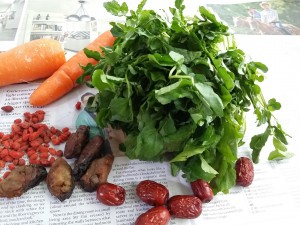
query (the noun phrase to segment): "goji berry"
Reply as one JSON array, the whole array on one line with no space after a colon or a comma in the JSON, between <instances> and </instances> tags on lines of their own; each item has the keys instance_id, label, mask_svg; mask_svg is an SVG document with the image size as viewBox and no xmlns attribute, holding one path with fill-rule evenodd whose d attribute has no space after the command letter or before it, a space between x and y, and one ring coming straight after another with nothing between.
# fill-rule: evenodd
<instances>
[{"instance_id":1,"label":"goji berry","mask_svg":"<svg viewBox=\"0 0 300 225\"><path fill-rule=\"evenodd\" d=\"M2 110L6 112L10 112L14 110L14 108L12 106L8 105L1 107Z\"/></svg>"},{"instance_id":2,"label":"goji berry","mask_svg":"<svg viewBox=\"0 0 300 225\"><path fill-rule=\"evenodd\" d=\"M34 115L33 115L31 119L32 123L38 123L39 121L38 117Z\"/></svg>"},{"instance_id":3,"label":"goji berry","mask_svg":"<svg viewBox=\"0 0 300 225\"><path fill-rule=\"evenodd\" d=\"M21 128L18 124L14 123L13 125L12 123L11 130L12 132L16 132L17 133L21 131Z\"/></svg>"},{"instance_id":4,"label":"goji berry","mask_svg":"<svg viewBox=\"0 0 300 225\"><path fill-rule=\"evenodd\" d=\"M0 132L0 140L4 135L4 133L2 132Z\"/></svg>"},{"instance_id":5,"label":"goji berry","mask_svg":"<svg viewBox=\"0 0 300 225\"><path fill-rule=\"evenodd\" d=\"M48 150L51 155L56 155L56 150L53 148L49 148Z\"/></svg>"},{"instance_id":6,"label":"goji berry","mask_svg":"<svg viewBox=\"0 0 300 225\"><path fill-rule=\"evenodd\" d=\"M18 164L19 159L14 159L12 163L15 165L19 165Z\"/></svg>"},{"instance_id":7,"label":"goji berry","mask_svg":"<svg viewBox=\"0 0 300 225\"><path fill-rule=\"evenodd\" d=\"M19 152L14 150L10 150L9 152L9 156L10 156L14 159L18 159L22 157L23 157L24 153L23 152Z\"/></svg>"},{"instance_id":8,"label":"goji berry","mask_svg":"<svg viewBox=\"0 0 300 225\"><path fill-rule=\"evenodd\" d=\"M34 147L35 148L39 147L43 142L43 139L39 138L36 139L29 142L30 146Z\"/></svg>"},{"instance_id":9,"label":"goji berry","mask_svg":"<svg viewBox=\"0 0 300 225\"><path fill-rule=\"evenodd\" d=\"M3 141L2 144L4 148L9 149L10 147L10 142L8 138L7 140Z\"/></svg>"},{"instance_id":10,"label":"goji berry","mask_svg":"<svg viewBox=\"0 0 300 225\"><path fill-rule=\"evenodd\" d=\"M26 121L25 121L21 123L20 126L21 127L24 129L28 129L30 127L30 123Z\"/></svg>"},{"instance_id":11,"label":"goji berry","mask_svg":"<svg viewBox=\"0 0 300 225\"><path fill-rule=\"evenodd\" d=\"M50 132L53 134L55 134L57 129L55 127L51 126L50 128Z\"/></svg>"},{"instance_id":12,"label":"goji berry","mask_svg":"<svg viewBox=\"0 0 300 225\"><path fill-rule=\"evenodd\" d=\"M48 167L52 164L51 163L49 160L45 159L40 159L40 164L43 166Z\"/></svg>"},{"instance_id":13,"label":"goji berry","mask_svg":"<svg viewBox=\"0 0 300 225\"><path fill-rule=\"evenodd\" d=\"M48 136L44 136L43 139L44 143L47 143L48 144L51 140Z\"/></svg>"},{"instance_id":14,"label":"goji berry","mask_svg":"<svg viewBox=\"0 0 300 225\"><path fill-rule=\"evenodd\" d=\"M40 160L34 159L29 159L29 163L35 165L40 165Z\"/></svg>"},{"instance_id":15,"label":"goji berry","mask_svg":"<svg viewBox=\"0 0 300 225\"><path fill-rule=\"evenodd\" d=\"M38 159L38 154L36 152L32 154L29 158L30 160L34 160Z\"/></svg>"},{"instance_id":16,"label":"goji berry","mask_svg":"<svg viewBox=\"0 0 300 225\"><path fill-rule=\"evenodd\" d=\"M5 161L1 160L0 161L0 168L4 168L5 166Z\"/></svg>"},{"instance_id":17,"label":"goji berry","mask_svg":"<svg viewBox=\"0 0 300 225\"><path fill-rule=\"evenodd\" d=\"M54 135L52 135L51 138L52 144L55 145L59 145L61 143L58 137Z\"/></svg>"},{"instance_id":18,"label":"goji berry","mask_svg":"<svg viewBox=\"0 0 300 225\"><path fill-rule=\"evenodd\" d=\"M32 154L36 153L36 151L32 149L29 149L27 152L27 156L30 157L32 156L30 155L34 155Z\"/></svg>"},{"instance_id":19,"label":"goji berry","mask_svg":"<svg viewBox=\"0 0 300 225\"><path fill-rule=\"evenodd\" d=\"M44 152L48 153L49 150L48 147L43 146L45 145L40 145L38 150L39 150L40 153L46 153Z\"/></svg>"},{"instance_id":20,"label":"goji berry","mask_svg":"<svg viewBox=\"0 0 300 225\"><path fill-rule=\"evenodd\" d=\"M52 163L56 160L55 157L51 156L53 157L50 157L49 161L52 166Z\"/></svg>"},{"instance_id":21,"label":"goji berry","mask_svg":"<svg viewBox=\"0 0 300 225\"><path fill-rule=\"evenodd\" d=\"M13 158L9 155L6 156L2 159L7 162L12 162L13 160Z\"/></svg>"},{"instance_id":22,"label":"goji berry","mask_svg":"<svg viewBox=\"0 0 300 225\"><path fill-rule=\"evenodd\" d=\"M43 152L39 154L40 159L48 159L49 155L49 153L47 152Z\"/></svg>"},{"instance_id":23,"label":"goji berry","mask_svg":"<svg viewBox=\"0 0 300 225\"><path fill-rule=\"evenodd\" d=\"M69 128L68 127L64 127L62 130L63 133L65 133L69 131Z\"/></svg>"},{"instance_id":24,"label":"goji berry","mask_svg":"<svg viewBox=\"0 0 300 225\"><path fill-rule=\"evenodd\" d=\"M8 164L9 171L10 170L11 170L15 169L15 165L13 164Z\"/></svg>"},{"instance_id":25,"label":"goji berry","mask_svg":"<svg viewBox=\"0 0 300 225\"><path fill-rule=\"evenodd\" d=\"M3 134L2 141L4 141L10 139L10 134L5 134L4 136Z\"/></svg>"},{"instance_id":26,"label":"goji berry","mask_svg":"<svg viewBox=\"0 0 300 225\"><path fill-rule=\"evenodd\" d=\"M13 142L11 146L11 148L16 150L20 149L21 146L20 143L16 142Z\"/></svg>"},{"instance_id":27,"label":"goji berry","mask_svg":"<svg viewBox=\"0 0 300 225\"><path fill-rule=\"evenodd\" d=\"M0 154L0 156L3 160L8 154L8 150L9 149L3 148Z\"/></svg>"},{"instance_id":28,"label":"goji berry","mask_svg":"<svg viewBox=\"0 0 300 225\"><path fill-rule=\"evenodd\" d=\"M6 171L3 175L3 177L4 179L8 177L10 173L10 171Z\"/></svg>"},{"instance_id":29,"label":"goji berry","mask_svg":"<svg viewBox=\"0 0 300 225\"><path fill-rule=\"evenodd\" d=\"M56 156L61 157L63 156L63 151L61 150L57 150L56 152Z\"/></svg>"},{"instance_id":30,"label":"goji berry","mask_svg":"<svg viewBox=\"0 0 300 225\"><path fill-rule=\"evenodd\" d=\"M21 158L18 160L18 165L20 165L21 166L26 164L26 163L25 159Z\"/></svg>"},{"instance_id":31,"label":"goji berry","mask_svg":"<svg viewBox=\"0 0 300 225\"><path fill-rule=\"evenodd\" d=\"M23 121L19 118L17 119L16 120L15 118L14 123L19 124Z\"/></svg>"},{"instance_id":32,"label":"goji berry","mask_svg":"<svg viewBox=\"0 0 300 225\"><path fill-rule=\"evenodd\" d=\"M81 102L79 100L77 103L76 101L75 108L78 110L82 109L81 108Z\"/></svg>"}]
</instances>

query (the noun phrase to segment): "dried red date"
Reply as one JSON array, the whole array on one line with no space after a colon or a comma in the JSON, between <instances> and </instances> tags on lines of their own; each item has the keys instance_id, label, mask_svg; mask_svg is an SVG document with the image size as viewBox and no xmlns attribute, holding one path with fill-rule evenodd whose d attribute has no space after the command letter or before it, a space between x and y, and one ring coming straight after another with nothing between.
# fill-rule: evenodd
<instances>
[{"instance_id":1,"label":"dried red date","mask_svg":"<svg viewBox=\"0 0 300 225\"><path fill-rule=\"evenodd\" d=\"M168 200L167 205L169 211L171 215L177 218L191 219L196 218L201 215L202 211L202 204L201 200L197 197L192 195L175 195Z\"/></svg>"},{"instance_id":2,"label":"dried red date","mask_svg":"<svg viewBox=\"0 0 300 225\"><path fill-rule=\"evenodd\" d=\"M252 182L254 177L254 169L252 161L249 158L245 157L240 157L236 162L235 166L236 174L236 184L241 186L245 187L249 186Z\"/></svg>"},{"instance_id":3,"label":"dried red date","mask_svg":"<svg viewBox=\"0 0 300 225\"><path fill-rule=\"evenodd\" d=\"M167 201L169 197L169 192L167 188L163 185L154 181L148 180L144 180L139 183L136 188L136 193L139 198L144 202L150 205L157 206L166 204Z\"/></svg>"},{"instance_id":4,"label":"dried red date","mask_svg":"<svg viewBox=\"0 0 300 225\"><path fill-rule=\"evenodd\" d=\"M209 183L201 179L198 179L198 180L191 182L191 187L194 194L196 196L203 202L209 202L213 199L214 195Z\"/></svg>"},{"instance_id":5,"label":"dried red date","mask_svg":"<svg viewBox=\"0 0 300 225\"><path fill-rule=\"evenodd\" d=\"M123 204L125 200L126 192L124 188L120 186L110 183L103 183L102 185L101 183L97 189L97 199L102 203L109 206L118 206Z\"/></svg>"},{"instance_id":6,"label":"dried red date","mask_svg":"<svg viewBox=\"0 0 300 225\"><path fill-rule=\"evenodd\" d=\"M150 209L144 213L140 215L137 219L135 223L135 225L165 225L169 222L171 217L169 212L167 208L164 206L157 206Z\"/></svg>"}]
</instances>

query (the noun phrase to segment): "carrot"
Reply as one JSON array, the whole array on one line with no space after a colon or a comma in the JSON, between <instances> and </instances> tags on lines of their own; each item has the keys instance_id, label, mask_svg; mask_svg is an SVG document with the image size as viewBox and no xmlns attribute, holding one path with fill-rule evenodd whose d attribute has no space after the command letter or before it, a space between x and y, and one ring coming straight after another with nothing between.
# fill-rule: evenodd
<instances>
[{"instance_id":1,"label":"carrot","mask_svg":"<svg viewBox=\"0 0 300 225\"><path fill-rule=\"evenodd\" d=\"M80 66L81 65L85 66L89 63L93 64L97 63L97 61L86 56L83 50L81 50L73 56L65 63L51 76L44 81L31 95L29 101L31 105L36 106L44 106L49 104L55 101L71 91L74 87L78 85L76 82L77 78L82 75L84 71ZM106 31L98 37L86 47L87 49L100 52L102 47L112 46L115 40L110 31Z\"/></svg>"},{"instance_id":2,"label":"carrot","mask_svg":"<svg viewBox=\"0 0 300 225\"><path fill-rule=\"evenodd\" d=\"M0 53L0 87L3 86L17 83L26 82L48 77L59 68L62 64L66 62L64 51L59 42L55 40L51 39L38 39L23 44L9 50L5 52Z\"/></svg>"}]
</instances>

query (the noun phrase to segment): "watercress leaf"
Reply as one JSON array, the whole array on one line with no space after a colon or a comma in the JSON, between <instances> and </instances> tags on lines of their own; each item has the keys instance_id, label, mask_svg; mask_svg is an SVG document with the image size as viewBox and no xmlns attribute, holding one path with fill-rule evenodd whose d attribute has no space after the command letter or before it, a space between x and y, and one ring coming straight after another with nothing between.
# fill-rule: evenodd
<instances>
[{"instance_id":1,"label":"watercress leaf","mask_svg":"<svg viewBox=\"0 0 300 225\"><path fill-rule=\"evenodd\" d=\"M268 67L264 64L261 62L252 62L250 63L254 64L255 67L259 69L265 73L268 72Z\"/></svg>"},{"instance_id":2,"label":"watercress leaf","mask_svg":"<svg viewBox=\"0 0 300 225\"><path fill-rule=\"evenodd\" d=\"M161 159L163 154L163 140L161 136L157 131L155 128L146 126L140 132L137 137L137 145L135 151L136 156L142 160L151 161L156 160L156 161Z\"/></svg>"},{"instance_id":3,"label":"watercress leaf","mask_svg":"<svg viewBox=\"0 0 300 225\"><path fill-rule=\"evenodd\" d=\"M216 164L218 164L218 169L216 170L220 173L211 181L211 186L213 190L214 193L218 193L219 192L228 193L231 187L235 185L236 183L236 172L234 166L235 165L231 162L227 162L227 161L222 159L222 157L218 157L216 160Z\"/></svg>"},{"instance_id":4,"label":"watercress leaf","mask_svg":"<svg viewBox=\"0 0 300 225\"><path fill-rule=\"evenodd\" d=\"M182 65L184 61L184 56L180 54L173 51L170 51L169 56L170 54L170 56L178 65Z\"/></svg>"},{"instance_id":5,"label":"watercress leaf","mask_svg":"<svg viewBox=\"0 0 300 225\"><path fill-rule=\"evenodd\" d=\"M278 139L275 137L273 137L273 146L277 149L281 151L287 151L287 148L284 143L283 143Z\"/></svg>"},{"instance_id":6,"label":"watercress leaf","mask_svg":"<svg viewBox=\"0 0 300 225\"><path fill-rule=\"evenodd\" d=\"M187 180L188 181L193 181L201 178L202 179L209 182L210 181L217 175L213 173L209 173L203 170L201 159L199 155L195 155L195 156L189 158L189 159L185 165L182 169L182 170L184 173ZM204 168L208 170L207 167L204 166Z\"/></svg>"},{"instance_id":7,"label":"watercress leaf","mask_svg":"<svg viewBox=\"0 0 300 225\"><path fill-rule=\"evenodd\" d=\"M148 0L142 0L138 5L136 12L136 14L137 14L141 13L147 1Z\"/></svg>"},{"instance_id":8,"label":"watercress leaf","mask_svg":"<svg viewBox=\"0 0 300 225\"><path fill-rule=\"evenodd\" d=\"M96 51L90 50L86 48L83 49L83 50L85 54L88 58L92 58L99 61L101 59L101 55L100 55L99 51Z\"/></svg>"},{"instance_id":9,"label":"watercress leaf","mask_svg":"<svg viewBox=\"0 0 300 225\"><path fill-rule=\"evenodd\" d=\"M113 0L109 2L104 2L103 5L104 7L107 11L108 12L115 16L125 16L128 12L128 7L126 3L124 2L120 5L117 0Z\"/></svg>"},{"instance_id":10,"label":"watercress leaf","mask_svg":"<svg viewBox=\"0 0 300 225\"><path fill-rule=\"evenodd\" d=\"M112 115L111 118L112 121L116 120L129 123L127 122L132 122L133 120L133 114L131 105L131 101L127 98L123 98L119 97L120 98L115 98L111 100L110 105L110 110Z\"/></svg>"},{"instance_id":11,"label":"watercress leaf","mask_svg":"<svg viewBox=\"0 0 300 225\"><path fill-rule=\"evenodd\" d=\"M279 125L275 127L274 128L274 136L279 140L286 145L288 144L285 134L282 129L280 125Z\"/></svg>"},{"instance_id":12,"label":"watercress leaf","mask_svg":"<svg viewBox=\"0 0 300 225\"><path fill-rule=\"evenodd\" d=\"M216 174L214 175L218 174L218 172L208 164L204 158L200 155L199 158L200 156L201 162L201 166L204 172L212 174Z\"/></svg>"},{"instance_id":13,"label":"watercress leaf","mask_svg":"<svg viewBox=\"0 0 300 225\"><path fill-rule=\"evenodd\" d=\"M250 147L253 150L252 155L252 159L254 163L258 163L259 159L259 156L262 149L265 145L271 133L271 129L268 127L267 127L264 133L263 133L256 135L255 135L251 138Z\"/></svg>"},{"instance_id":14,"label":"watercress leaf","mask_svg":"<svg viewBox=\"0 0 300 225\"><path fill-rule=\"evenodd\" d=\"M192 92L191 94L190 87L191 85L192 87L192 83L190 80L184 79L168 86L166 86L160 89L155 91L155 96L158 101L162 104L167 104L174 100L176 100L179 98L186 98L184 97L193 98L194 96Z\"/></svg>"},{"instance_id":15,"label":"watercress leaf","mask_svg":"<svg viewBox=\"0 0 300 225\"><path fill-rule=\"evenodd\" d=\"M171 160L169 161L172 162L185 161L189 158L195 155L196 155L200 154L206 150L206 148L205 147L201 147L197 145L193 145L193 142L189 141L185 147L182 152L181 152L177 155Z\"/></svg>"},{"instance_id":16,"label":"watercress leaf","mask_svg":"<svg viewBox=\"0 0 300 225\"><path fill-rule=\"evenodd\" d=\"M290 152L284 151L277 149L273 150L275 151L270 152L269 157L268 155L268 160L280 160L284 159L291 158L294 154Z\"/></svg>"},{"instance_id":17,"label":"watercress leaf","mask_svg":"<svg viewBox=\"0 0 300 225\"><path fill-rule=\"evenodd\" d=\"M222 117L223 115L223 104L221 99L214 91L211 86L208 85L204 83L196 83L195 86L196 88L205 100L210 106L217 116Z\"/></svg>"},{"instance_id":18,"label":"watercress leaf","mask_svg":"<svg viewBox=\"0 0 300 225\"><path fill-rule=\"evenodd\" d=\"M174 66L176 64L172 58L168 55L163 55L156 53L152 54L149 54L148 57L150 61L157 64L161 66Z\"/></svg>"},{"instance_id":19,"label":"watercress leaf","mask_svg":"<svg viewBox=\"0 0 300 225\"><path fill-rule=\"evenodd\" d=\"M186 148L186 145L190 139L191 136L195 131L197 127L196 124L192 123L187 123L177 128L176 132L175 132L163 137L164 149L165 152L179 152L183 151L184 148Z\"/></svg>"},{"instance_id":20,"label":"watercress leaf","mask_svg":"<svg viewBox=\"0 0 300 225\"><path fill-rule=\"evenodd\" d=\"M268 109L271 111L280 110L281 106L282 105L278 102L277 102L275 98L273 98L269 100L268 103Z\"/></svg>"}]
</instances>

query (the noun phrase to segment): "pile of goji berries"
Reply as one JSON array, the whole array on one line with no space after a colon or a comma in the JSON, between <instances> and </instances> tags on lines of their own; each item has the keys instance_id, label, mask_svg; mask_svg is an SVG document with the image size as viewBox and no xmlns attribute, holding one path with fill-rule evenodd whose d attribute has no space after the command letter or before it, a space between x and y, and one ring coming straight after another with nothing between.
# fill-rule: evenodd
<instances>
[{"instance_id":1,"label":"pile of goji berries","mask_svg":"<svg viewBox=\"0 0 300 225\"><path fill-rule=\"evenodd\" d=\"M27 112L24 113L24 119L16 119L12 125L10 134L5 134L0 131L0 170L4 168L7 163L7 171L3 174L3 178L5 178L9 175L10 171L14 169L16 165L26 165L26 156L28 159L28 164L36 164L48 167L55 161L56 157L63 156L63 151L56 149L50 146L58 145L66 141L71 134L68 127L66 127L61 130L57 129L53 126L49 127L45 124L41 122L45 119L45 113L43 110L39 110L33 113Z\"/></svg>"}]
</instances>

